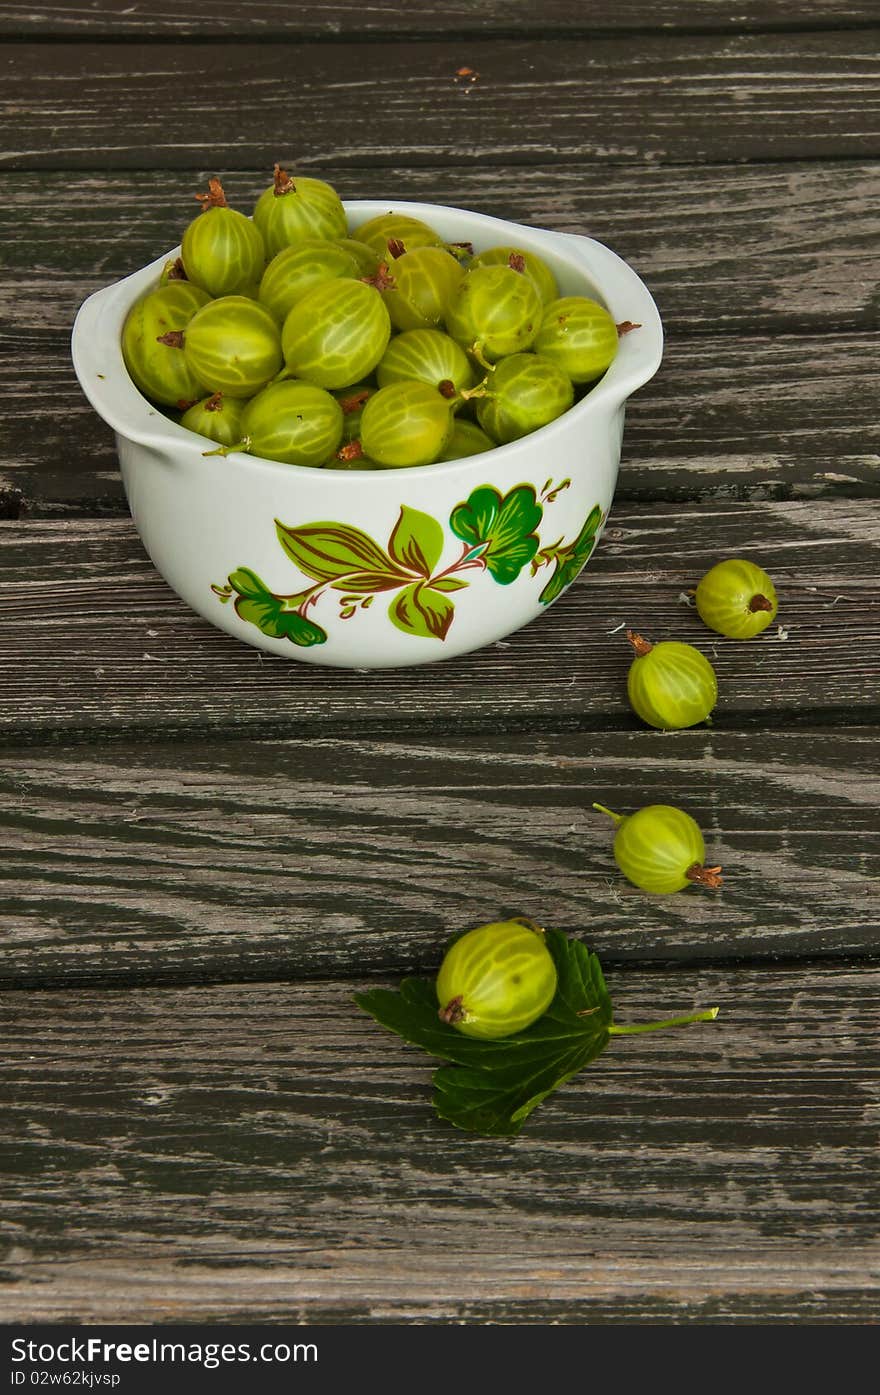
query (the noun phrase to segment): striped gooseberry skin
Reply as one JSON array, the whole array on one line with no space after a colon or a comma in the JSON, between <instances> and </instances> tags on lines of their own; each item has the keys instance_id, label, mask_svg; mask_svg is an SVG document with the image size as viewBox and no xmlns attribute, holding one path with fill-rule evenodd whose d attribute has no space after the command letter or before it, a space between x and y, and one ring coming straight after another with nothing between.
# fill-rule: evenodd
<instances>
[{"instance_id":1,"label":"striped gooseberry skin","mask_svg":"<svg viewBox=\"0 0 880 1395\"><path fill-rule=\"evenodd\" d=\"M656 729L671 730L686 728L707 720L717 701L717 682L714 670L703 654L692 645L674 641L667 641L652 645L631 631L626 632L636 654L627 675L627 692L630 703L637 716Z\"/></svg>"},{"instance_id":2,"label":"striped gooseberry skin","mask_svg":"<svg viewBox=\"0 0 880 1395\"><path fill-rule=\"evenodd\" d=\"M258 299L270 312L279 324L283 323L291 308L307 293L322 282L339 277L357 278L361 273L357 261L340 243L317 239L310 239L301 243L283 248L270 261L264 272L258 288Z\"/></svg>"},{"instance_id":3,"label":"striped gooseberry skin","mask_svg":"<svg viewBox=\"0 0 880 1395\"><path fill-rule=\"evenodd\" d=\"M390 262L389 242L401 242L407 250L428 246L439 248L444 245L441 237L424 221L411 216L390 211L367 220L350 234L354 239L366 245L379 261Z\"/></svg>"},{"instance_id":4,"label":"striped gooseberry skin","mask_svg":"<svg viewBox=\"0 0 880 1395\"><path fill-rule=\"evenodd\" d=\"M270 384L248 402L242 416L242 446L252 455L289 464L316 467L322 465L340 444L343 428L343 412L338 402L325 390L310 383L296 380L287 380Z\"/></svg>"},{"instance_id":5,"label":"striped gooseberry skin","mask_svg":"<svg viewBox=\"0 0 880 1395\"><path fill-rule=\"evenodd\" d=\"M263 274L266 258L262 236L253 222L240 212L227 206L207 207L196 216L184 231L181 244L181 257L187 278L214 297L253 292Z\"/></svg>"},{"instance_id":6,"label":"striped gooseberry skin","mask_svg":"<svg viewBox=\"0 0 880 1395\"><path fill-rule=\"evenodd\" d=\"M452 433L446 446L437 459L441 461L450 461L464 458L494 449L496 444L477 424L462 418L455 418Z\"/></svg>"},{"instance_id":7,"label":"striped gooseberry skin","mask_svg":"<svg viewBox=\"0 0 880 1395\"><path fill-rule=\"evenodd\" d=\"M336 278L317 285L292 307L284 321L281 338L284 358L289 372L328 389L343 388L370 375L383 356L391 335L390 320L381 296L375 288L355 279Z\"/></svg>"},{"instance_id":8,"label":"striped gooseberry skin","mask_svg":"<svg viewBox=\"0 0 880 1395\"><path fill-rule=\"evenodd\" d=\"M746 639L756 636L771 624L778 612L778 600L773 582L766 572L755 564L745 559L728 559L717 564L707 572L697 585L695 596L696 609L704 623L715 632L731 638Z\"/></svg>"},{"instance_id":9,"label":"striped gooseberry skin","mask_svg":"<svg viewBox=\"0 0 880 1395\"><path fill-rule=\"evenodd\" d=\"M396 329L404 331L436 327L445 321L450 302L465 274L464 268L443 248L427 246L406 251L389 265L389 272L393 279L393 286L383 291L383 297L392 323Z\"/></svg>"},{"instance_id":10,"label":"striped gooseberry skin","mask_svg":"<svg viewBox=\"0 0 880 1395\"><path fill-rule=\"evenodd\" d=\"M262 235L267 255L270 259L284 247L315 238L331 240L347 236L347 222L344 208L338 195L331 185L322 180L296 175L290 182L293 187L276 192L280 188L277 181L263 192L255 205L253 218Z\"/></svg>"},{"instance_id":11,"label":"striped gooseberry skin","mask_svg":"<svg viewBox=\"0 0 880 1395\"><path fill-rule=\"evenodd\" d=\"M703 835L695 820L683 810L670 805L648 805L627 816L612 815L618 824L614 840L614 858L625 878L640 889L650 893L669 894L677 892L694 883L700 883L713 887L720 885L719 868L705 869L704 864L706 850Z\"/></svg>"},{"instance_id":12,"label":"striped gooseberry skin","mask_svg":"<svg viewBox=\"0 0 880 1395\"><path fill-rule=\"evenodd\" d=\"M497 443L505 444L529 434L560 416L574 404L574 389L570 379L553 362L531 352L507 356L497 364L486 385L486 396L474 396L478 423Z\"/></svg>"},{"instance_id":13,"label":"striped gooseberry skin","mask_svg":"<svg viewBox=\"0 0 880 1395\"><path fill-rule=\"evenodd\" d=\"M524 274L534 283L542 302L546 304L559 297L559 290L554 273L544 260L533 252L512 246L497 246L479 253L468 264L469 271L484 266L504 265L509 267L511 256L522 259Z\"/></svg>"},{"instance_id":14,"label":"striped gooseberry skin","mask_svg":"<svg viewBox=\"0 0 880 1395\"><path fill-rule=\"evenodd\" d=\"M403 468L430 464L437 460L451 436L454 420L450 402L435 388L420 382L409 380L389 383L368 399L362 411L360 441L364 454L383 467Z\"/></svg>"},{"instance_id":15,"label":"striped gooseberry skin","mask_svg":"<svg viewBox=\"0 0 880 1395\"><path fill-rule=\"evenodd\" d=\"M480 361L492 363L505 356L525 350L532 344L541 321L541 301L533 282L523 274L505 265L480 267L467 271L449 305L446 316L446 331Z\"/></svg>"},{"instance_id":16,"label":"striped gooseberry skin","mask_svg":"<svg viewBox=\"0 0 880 1395\"><path fill-rule=\"evenodd\" d=\"M552 1002L557 986L557 970L540 928L529 921L512 920L482 926L468 932L453 943L445 955L436 980L436 991L442 1019L467 1036L491 1040L506 1037L523 1030L539 1019Z\"/></svg>"},{"instance_id":17,"label":"striped gooseberry skin","mask_svg":"<svg viewBox=\"0 0 880 1395\"><path fill-rule=\"evenodd\" d=\"M139 390L152 400L164 406L187 405L204 396L209 386L188 362L182 346L159 343L160 336L183 333L195 314L210 303L209 293L184 280L173 280L148 293L136 302L127 315L121 338L123 356L128 373Z\"/></svg>"},{"instance_id":18,"label":"striped gooseberry skin","mask_svg":"<svg viewBox=\"0 0 880 1395\"><path fill-rule=\"evenodd\" d=\"M470 360L460 345L444 332L434 329L415 329L398 334L392 338L376 370L377 383L382 387L393 381L416 380L437 388L443 382L451 382L457 393L472 386L476 376Z\"/></svg>"},{"instance_id":19,"label":"striped gooseberry skin","mask_svg":"<svg viewBox=\"0 0 880 1395\"><path fill-rule=\"evenodd\" d=\"M279 329L269 312L256 301L242 296L225 296L212 301L197 312L187 326L184 341L184 352L192 370L213 392L219 391L231 397L251 397L266 385L281 370L283 362Z\"/></svg>"},{"instance_id":20,"label":"striped gooseberry skin","mask_svg":"<svg viewBox=\"0 0 880 1395\"><path fill-rule=\"evenodd\" d=\"M543 314L533 345L535 352L552 359L576 385L595 381L602 376L617 355L619 340L616 322L603 306L588 297L568 296L556 299L544 307Z\"/></svg>"},{"instance_id":21,"label":"striped gooseberry skin","mask_svg":"<svg viewBox=\"0 0 880 1395\"><path fill-rule=\"evenodd\" d=\"M233 446L242 438L242 417L247 400L226 397L221 393L215 393L193 404L180 418L180 425L222 446Z\"/></svg>"}]
</instances>

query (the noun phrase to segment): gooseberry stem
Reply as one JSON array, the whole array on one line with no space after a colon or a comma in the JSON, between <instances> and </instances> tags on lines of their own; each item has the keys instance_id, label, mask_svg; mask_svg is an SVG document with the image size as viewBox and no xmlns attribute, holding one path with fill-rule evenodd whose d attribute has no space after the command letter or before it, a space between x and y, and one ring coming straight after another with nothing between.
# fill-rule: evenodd
<instances>
[{"instance_id":1,"label":"gooseberry stem","mask_svg":"<svg viewBox=\"0 0 880 1395\"><path fill-rule=\"evenodd\" d=\"M721 866L708 868L699 863L695 863L686 869L685 875L689 881L714 889L718 888L722 885Z\"/></svg>"},{"instance_id":2,"label":"gooseberry stem","mask_svg":"<svg viewBox=\"0 0 880 1395\"><path fill-rule=\"evenodd\" d=\"M682 1026L694 1023L713 1020L717 1017L719 1010L717 1006L708 1009L700 1013L668 1019L656 1022L623 1026L612 1024L608 1029L610 1035L629 1035L660 1030L668 1028Z\"/></svg>"},{"instance_id":3,"label":"gooseberry stem","mask_svg":"<svg viewBox=\"0 0 880 1395\"><path fill-rule=\"evenodd\" d=\"M643 657L651 651L654 646L642 636L632 630L626 629L626 637L635 651L637 657Z\"/></svg>"},{"instance_id":4,"label":"gooseberry stem","mask_svg":"<svg viewBox=\"0 0 880 1395\"><path fill-rule=\"evenodd\" d=\"M765 596L759 593L753 596L749 602L748 608L750 612L755 613L765 611L772 611L773 607L772 602Z\"/></svg>"},{"instance_id":5,"label":"gooseberry stem","mask_svg":"<svg viewBox=\"0 0 880 1395\"><path fill-rule=\"evenodd\" d=\"M593 803L592 807L597 810L611 817L618 826L624 822L626 816L618 814L599 803Z\"/></svg>"}]
</instances>

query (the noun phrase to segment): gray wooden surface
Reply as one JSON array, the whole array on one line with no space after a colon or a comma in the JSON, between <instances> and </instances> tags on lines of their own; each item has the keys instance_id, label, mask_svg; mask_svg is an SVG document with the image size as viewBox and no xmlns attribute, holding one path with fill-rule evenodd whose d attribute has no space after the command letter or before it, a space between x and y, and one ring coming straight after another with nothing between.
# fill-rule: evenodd
<instances>
[{"instance_id":1,"label":"gray wooden surface","mask_svg":"<svg viewBox=\"0 0 880 1395\"><path fill-rule=\"evenodd\" d=\"M876 4L693 0L656 11L642 1L534 6L456 0L436 13L409 0L389 4L129 6L121 3L6 6L0 19L0 260L0 892L4 1243L0 1303L6 1321L869 1323L878 1321L877 1144L880 460L877 443L880 186ZM333 181L344 197L424 198L599 238L633 263L657 297L668 337L663 367L628 407L621 483L607 532L587 571L541 620L483 652L409 671L352 674L264 656L198 620L154 573L128 517L110 433L82 399L69 362L70 321L84 296L175 246L207 175L219 173L247 209L277 158ZM583 939L603 959L619 1022L721 1005L715 1024L622 1040L540 1109L514 1143L464 1136L431 1116L429 1059L383 1032L352 1006L357 987L433 970L453 933L501 915L525 913ZM725 875L721 891L647 897L619 878L598 801L625 811L647 802L679 802L696 816ZM664 734L642 728L625 703L626 627L697 643L717 667L721 695L712 728ZM759 561L779 583L779 623L746 645L704 630L686 595L712 561L736 554Z\"/></svg>"}]
</instances>

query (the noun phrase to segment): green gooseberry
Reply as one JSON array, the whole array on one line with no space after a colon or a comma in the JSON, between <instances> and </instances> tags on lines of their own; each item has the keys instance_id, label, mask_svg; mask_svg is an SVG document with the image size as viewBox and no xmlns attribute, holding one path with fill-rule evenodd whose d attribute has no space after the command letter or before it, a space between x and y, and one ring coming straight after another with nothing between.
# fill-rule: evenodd
<instances>
[{"instance_id":1,"label":"green gooseberry","mask_svg":"<svg viewBox=\"0 0 880 1395\"><path fill-rule=\"evenodd\" d=\"M180 419L180 425L222 446L233 446L242 437L242 418L247 400L225 397L222 393L217 392L191 405Z\"/></svg>"},{"instance_id":2,"label":"green gooseberry","mask_svg":"<svg viewBox=\"0 0 880 1395\"><path fill-rule=\"evenodd\" d=\"M273 182L260 196L254 209L253 218L262 235L267 255L270 259L284 247L315 238L331 240L347 236L347 222L344 207L335 189L325 181L305 176L291 177L277 162L274 167Z\"/></svg>"},{"instance_id":3,"label":"green gooseberry","mask_svg":"<svg viewBox=\"0 0 880 1395\"><path fill-rule=\"evenodd\" d=\"M329 392L313 384L297 380L283 380L268 385L245 405L241 420L242 434L238 442L217 452L223 454L238 450L266 459L300 466L319 467L336 450L342 438L343 422L342 408Z\"/></svg>"},{"instance_id":4,"label":"green gooseberry","mask_svg":"<svg viewBox=\"0 0 880 1395\"><path fill-rule=\"evenodd\" d=\"M282 325L291 307L314 287L325 281L339 277L358 278L360 274L358 262L339 242L331 242L325 239L310 239L283 248L269 261L258 287L258 299Z\"/></svg>"},{"instance_id":5,"label":"green gooseberry","mask_svg":"<svg viewBox=\"0 0 880 1395\"><path fill-rule=\"evenodd\" d=\"M283 365L280 334L277 324L269 312L255 300L241 296L225 296L212 301L197 312L188 325L184 337L184 352L192 372L214 392L220 391L231 397L252 397L279 373Z\"/></svg>"},{"instance_id":6,"label":"green gooseberry","mask_svg":"<svg viewBox=\"0 0 880 1395\"><path fill-rule=\"evenodd\" d=\"M755 564L745 559L728 559L713 566L698 583L695 594L696 609L701 618L709 628L727 637L745 639L753 637L765 630L777 616L778 602L774 584L766 572Z\"/></svg>"},{"instance_id":7,"label":"green gooseberry","mask_svg":"<svg viewBox=\"0 0 880 1395\"><path fill-rule=\"evenodd\" d=\"M543 930L533 922L523 918L483 925L459 937L446 952L436 979L436 989L440 1018L467 1036L490 1040L503 1038L524 1030L535 1022L547 1011L556 993L557 973L554 961L546 945Z\"/></svg>"},{"instance_id":8,"label":"green gooseberry","mask_svg":"<svg viewBox=\"0 0 880 1395\"><path fill-rule=\"evenodd\" d=\"M417 380L438 388L442 382L451 383L457 395L474 384L475 374L470 360L462 347L448 335L438 329L413 329L396 335L391 340L376 370L377 381L380 387L399 380Z\"/></svg>"},{"instance_id":9,"label":"green gooseberry","mask_svg":"<svg viewBox=\"0 0 880 1395\"><path fill-rule=\"evenodd\" d=\"M465 399L475 401L478 423L497 443L505 444L531 433L560 416L574 404L574 389L570 379L551 361L528 351L504 357L482 383L464 394Z\"/></svg>"},{"instance_id":10,"label":"green gooseberry","mask_svg":"<svg viewBox=\"0 0 880 1395\"><path fill-rule=\"evenodd\" d=\"M390 262L392 255L388 244L402 244L406 250L429 246L439 248L444 246L443 239L423 220L389 210L366 221L352 231L351 237L367 246L379 262Z\"/></svg>"},{"instance_id":11,"label":"green gooseberry","mask_svg":"<svg viewBox=\"0 0 880 1395\"><path fill-rule=\"evenodd\" d=\"M445 320L450 301L465 275L464 267L443 248L427 246L404 252L388 265L390 283L382 288L383 297L393 326L403 331L436 327Z\"/></svg>"},{"instance_id":12,"label":"green gooseberry","mask_svg":"<svg viewBox=\"0 0 880 1395\"><path fill-rule=\"evenodd\" d=\"M654 728L668 730L687 728L708 720L717 700L717 681L713 667L701 652L691 645L674 641L652 644L631 630L626 630L627 637L636 655L628 671L627 690L631 707L641 719Z\"/></svg>"},{"instance_id":13,"label":"green gooseberry","mask_svg":"<svg viewBox=\"0 0 880 1395\"><path fill-rule=\"evenodd\" d=\"M494 449L497 444L476 423L457 417L454 422L452 434L446 446L438 458L439 461L450 461L468 457Z\"/></svg>"},{"instance_id":14,"label":"green gooseberry","mask_svg":"<svg viewBox=\"0 0 880 1395\"><path fill-rule=\"evenodd\" d=\"M209 293L185 280L174 279L141 297L129 310L122 330L121 345L127 371L138 389L151 400L164 406L185 408L205 394L211 385L187 359L183 350L185 331L197 312L211 303Z\"/></svg>"},{"instance_id":15,"label":"green gooseberry","mask_svg":"<svg viewBox=\"0 0 880 1395\"><path fill-rule=\"evenodd\" d=\"M611 817L617 825L614 842L614 857L622 873L632 884L649 893L667 894L676 892L697 883L714 890L722 884L721 867L705 867L705 844L701 830L693 818L680 808L667 805L647 805L628 816L618 814L595 802L593 808Z\"/></svg>"},{"instance_id":16,"label":"green gooseberry","mask_svg":"<svg viewBox=\"0 0 880 1395\"><path fill-rule=\"evenodd\" d=\"M365 455L384 467L402 468L427 465L434 462L445 448L451 435L454 421L450 400L435 388L416 380L391 382L371 396L363 407L359 445Z\"/></svg>"},{"instance_id":17,"label":"green gooseberry","mask_svg":"<svg viewBox=\"0 0 880 1395\"><path fill-rule=\"evenodd\" d=\"M388 312L378 291L362 281L340 277L320 283L299 300L290 310L284 321L281 338L283 354L288 373L329 389L343 388L370 375L381 359L389 342L391 327Z\"/></svg>"},{"instance_id":18,"label":"green gooseberry","mask_svg":"<svg viewBox=\"0 0 880 1395\"><path fill-rule=\"evenodd\" d=\"M506 265L478 267L465 273L448 307L446 317L446 331L486 368L500 358L527 349L535 338L541 319L541 301L533 282L523 274Z\"/></svg>"},{"instance_id":19,"label":"green gooseberry","mask_svg":"<svg viewBox=\"0 0 880 1395\"><path fill-rule=\"evenodd\" d=\"M619 342L618 326L606 308L590 298L581 296L568 296L555 299L545 306L533 346L536 352L554 361L575 384L591 383L602 376L616 356Z\"/></svg>"},{"instance_id":20,"label":"green gooseberry","mask_svg":"<svg viewBox=\"0 0 880 1395\"><path fill-rule=\"evenodd\" d=\"M533 282L543 303L547 304L560 295L555 275L547 263L536 253L512 246L497 246L481 252L472 259L468 266L469 270L484 266L505 265L522 272Z\"/></svg>"},{"instance_id":21,"label":"green gooseberry","mask_svg":"<svg viewBox=\"0 0 880 1395\"><path fill-rule=\"evenodd\" d=\"M223 188L218 178L209 180L209 193L195 196L202 202L202 209L184 231L181 246L181 259L187 279L206 290L213 297L249 293L254 289L263 273L266 257L262 236L253 222L240 212L228 206Z\"/></svg>"}]
</instances>

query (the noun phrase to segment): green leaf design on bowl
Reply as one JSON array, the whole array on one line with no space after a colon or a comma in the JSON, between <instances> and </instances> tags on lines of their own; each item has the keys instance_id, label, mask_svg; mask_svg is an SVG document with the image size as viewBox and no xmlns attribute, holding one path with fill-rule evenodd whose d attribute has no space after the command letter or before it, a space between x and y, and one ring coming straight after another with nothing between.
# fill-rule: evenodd
<instances>
[{"instance_id":1,"label":"green leaf design on bowl","mask_svg":"<svg viewBox=\"0 0 880 1395\"><path fill-rule=\"evenodd\" d=\"M480 554L488 571L499 584L506 585L514 581L535 556L541 542L535 530L543 518L543 508L538 502L535 489L530 485L518 485L504 496L492 486L483 486L472 492L467 501L456 506L450 517L451 530L464 541L481 550Z\"/></svg>"},{"instance_id":2,"label":"green leaf design on bowl","mask_svg":"<svg viewBox=\"0 0 880 1395\"><path fill-rule=\"evenodd\" d=\"M546 605L555 600L576 578L587 562L595 546L597 531L602 522L603 513L596 505L588 516L577 538L568 546L554 549L555 571L539 596L539 601Z\"/></svg>"},{"instance_id":3,"label":"green leaf design on bowl","mask_svg":"<svg viewBox=\"0 0 880 1395\"><path fill-rule=\"evenodd\" d=\"M240 568L229 575L229 586L237 593L234 608L241 619L253 624L263 633L273 638L284 638L301 647L325 643L328 637L327 632L320 626L303 616L292 602L299 602L300 597L282 597L275 595L255 573L247 568Z\"/></svg>"}]
</instances>

